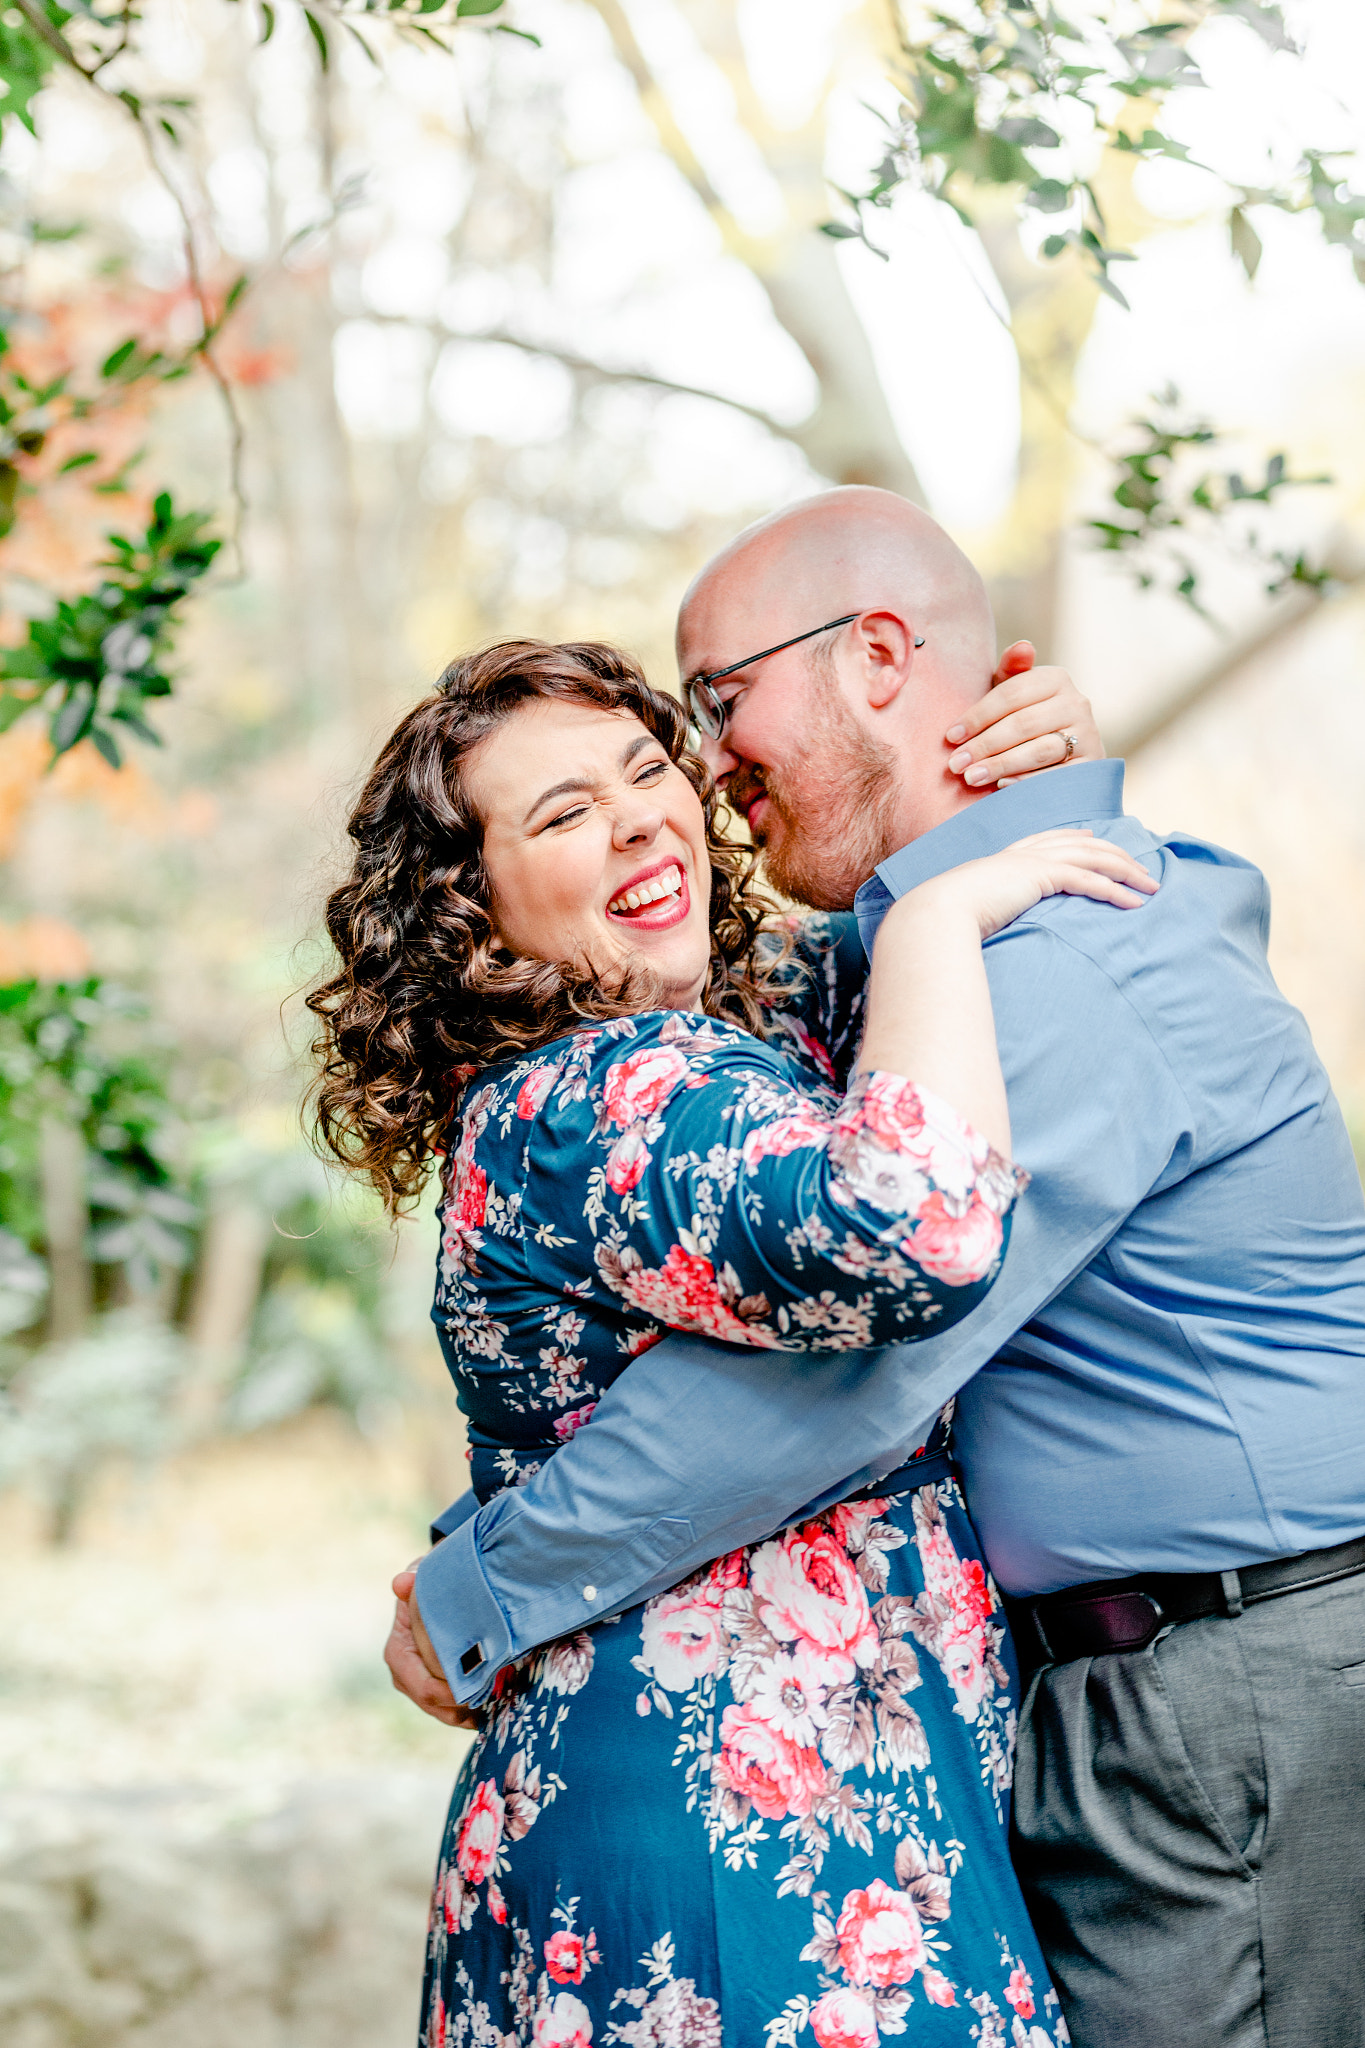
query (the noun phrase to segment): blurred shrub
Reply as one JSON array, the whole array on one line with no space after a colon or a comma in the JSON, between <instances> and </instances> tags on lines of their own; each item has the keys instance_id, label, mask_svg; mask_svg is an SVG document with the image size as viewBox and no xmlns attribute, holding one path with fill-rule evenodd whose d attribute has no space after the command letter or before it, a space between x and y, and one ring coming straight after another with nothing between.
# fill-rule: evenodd
<instances>
[{"instance_id":1,"label":"blurred shrub","mask_svg":"<svg viewBox=\"0 0 1365 2048\"><path fill-rule=\"evenodd\" d=\"M106 1316L82 1339L41 1348L23 1363L0 1398L0 1486L21 1480L37 1489L46 1500L54 1542L69 1540L84 1499L105 1461L114 1454L149 1462L171 1447L177 1435L174 1397L187 1372L187 1347L177 1333L128 1312Z\"/></svg>"}]
</instances>

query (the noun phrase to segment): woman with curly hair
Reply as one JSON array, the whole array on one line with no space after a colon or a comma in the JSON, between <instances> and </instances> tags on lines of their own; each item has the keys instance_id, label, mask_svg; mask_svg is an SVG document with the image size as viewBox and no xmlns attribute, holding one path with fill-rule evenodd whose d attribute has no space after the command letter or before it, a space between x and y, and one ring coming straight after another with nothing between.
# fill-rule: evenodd
<instances>
[{"instance_id":1,"label":"woman with curly hair","mask_svg":"<svg viewBox=\"0 0 1365 2048\"><path fill-rule=\"evenodd\" d=\"M680 708L612 648L516 642L457 662L384 747L350 821L355 866L327 910L341 968L308 999L320 1023L315 1111L322 1140L398 1212L440 1158L442 1232L434 1317L470 1432L473 1489L483 1500L532 1472L591 1417L594 1402L638 1353L674 1329L794 1354L915 1339L969 1314L999 1271L1017 1192L981 940L1056 889L1132 906L1153 885L1124 851L1076 832L1053 832L916 888L886 915L869 981L850 918L782 919L755 889L749 856L724 837ZM435 1887L422 2024L425 2048L791 2042L809 2024L819 2048L873 2048L884 2031L936 2042L1056 2043L1066 2036L1008 1859L1004 1799L1019 1682L999 1608L942 1446L935 1441L875 1491L721 1560L665 1595L592 1625L503 1671L454 1795Z\"/></svg>"}]
</instances>

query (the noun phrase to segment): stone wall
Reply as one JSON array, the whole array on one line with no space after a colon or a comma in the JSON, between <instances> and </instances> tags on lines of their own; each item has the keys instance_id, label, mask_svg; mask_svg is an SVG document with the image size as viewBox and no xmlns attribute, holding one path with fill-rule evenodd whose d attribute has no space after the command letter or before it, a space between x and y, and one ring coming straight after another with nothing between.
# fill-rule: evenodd
<instances>
[{"instance_id":1,"label":"stone wall","mask_svg":"<svg viewBox=\"0 0 1365 2048\"><path fill-rule=\"evenodd\" d=\"M397 1776L304 1782L280 1797L252 1800L216 1792L14 1793L0 1799L0 2038L7 2048L378 2048L414 2048L429 1888L450 1786L449 1777Z\"/></svg>"}]
</instances>

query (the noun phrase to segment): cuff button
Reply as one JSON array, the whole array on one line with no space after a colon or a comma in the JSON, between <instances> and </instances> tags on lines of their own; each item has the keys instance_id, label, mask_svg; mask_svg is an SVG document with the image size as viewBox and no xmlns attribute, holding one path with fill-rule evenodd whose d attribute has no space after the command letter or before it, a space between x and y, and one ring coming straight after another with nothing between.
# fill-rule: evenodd
<instances>
[{"instance_id":1,"label":"cuff button","mask_svg":"<svg viewBox=\"0 0 1365 2048\"><path fill-rule=\"evenodd\" d=\"M583 1588L583 1597L585 1601L590 1603L595 1601L598 1597L597 1588L591 1584Z\"/></svg>"}]
</instances>

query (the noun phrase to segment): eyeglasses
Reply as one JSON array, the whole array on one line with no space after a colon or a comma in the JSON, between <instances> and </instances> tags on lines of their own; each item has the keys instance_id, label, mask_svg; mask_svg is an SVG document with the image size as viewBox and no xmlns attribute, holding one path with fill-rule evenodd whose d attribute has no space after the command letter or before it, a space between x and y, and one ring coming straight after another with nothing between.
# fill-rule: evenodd
<instances>
[{"instance_id":1,"label":"eyeglasses","mask_svg":"<svg viewBox=\"0 0 1365 2048\"><path fill-rule=\"evenodd\" d=\"M731 705L719 698L713 687L716 682L794 645L853 622L862 614L856 612L825 623L719 670L691 678L685 689L686 701L693 720L703 734L715 742L723 736ZM925 644L922 635L915 638L916 648Z\"/></svg>"}]
</instances>

